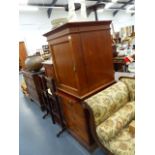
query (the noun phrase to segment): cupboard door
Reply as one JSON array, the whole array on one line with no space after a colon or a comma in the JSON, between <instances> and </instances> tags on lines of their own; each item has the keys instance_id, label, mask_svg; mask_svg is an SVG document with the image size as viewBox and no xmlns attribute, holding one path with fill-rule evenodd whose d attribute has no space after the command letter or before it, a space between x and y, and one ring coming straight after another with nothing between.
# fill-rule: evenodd
<instances>
[{"instance_id":1,"label":"cupboard door","mask_svg":"<svg viewBox=\"0 0 155 155\"><path fill-rule=\"evenodd\" d=\"M78 93L77 82L76 66L75 61L74 54L73 50L74 50L72 47L71 36L67 36L65 37L59 38L59 39L54 41L50 46L52 54L54 65L55 71L56 69L56 74L57 78L58 88L63 90L65 91L69 91L76 94Z\"/></svg>"},{"instance_id":2,"label":"cupboard door","mask_svg":"<svg viewBox=\"0 0 155 155\"><path fill-rule=\"evenodd\" d=\"M84 32L80 34L81 36L81 41L83 49L83 53L85 65L86 75L88 80L88 84L89 90L93 90L100 86L112 81L114 79L113 75L114 71L113 72L112 53L112 44L110 36L110 32L106 30L101 30L99 31L94 31ZM94 38L96 39L91 39Z\"/></svg>"}]
</instances>

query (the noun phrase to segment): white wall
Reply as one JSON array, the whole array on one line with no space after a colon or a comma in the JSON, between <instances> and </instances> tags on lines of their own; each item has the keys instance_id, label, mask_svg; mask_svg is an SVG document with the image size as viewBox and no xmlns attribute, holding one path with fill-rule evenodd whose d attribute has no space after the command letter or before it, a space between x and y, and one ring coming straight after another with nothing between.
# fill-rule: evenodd
<instances>
[{"instance_id":1,"label":"white wall","mask_svg":"<svg viewBox=\"0 0 155 155\"><path fill-rule=\"evenodd\" d=\"M119 29L126 26L135 25L135 17L133 16L130 15L132 14L127 13L124 11L120 11L115 15L117 16L113 16L112 13L112 11L111 13L108 9L107 11L99 12L98 15L99 20L112 20L112 24L113 22L115 32L117 32L121 30Z\"/></svg>"},{"instance_id":2,"label":"white wall","mask_svg":"<svg viewBox=\"0 0 155 155\"><path fill-rule=\"evenodd\" d=\"M20 12L19 17L19 24L20 36L19 41L25 41L26 47L27 47L28 55L31 55L36 52L37 49L40 49L43 44L47 44L46 39L46 38L42 36L45 33L51 30L52 28L51 22L53 19L60 18L67 18L68 16L68 12L67 12L62 9L53 9L50 19L47 16L47 14L46 9L43 9L37 12ZM99 20L111 20L113 21L114 29L115 31L119 31L121 27L127 26L130 25L134 25L134 16L132 16L129 14L123 11L121 11L114 17L113 17L111 12L109 11L105 11L101 13L98 13L98 16ZM93 14L92 12L88 18L88 20L95 20L94 12ZM80 21L80 11L76 11L77 16Z\"/></svg>"},{"instance_id":3,"label":"white wall","mask_svg":"<svg viewBox=\"0 0 155 155\"><path fill-rule=\"evenodd\" d=\"M68 18L68 12L66 11L63 10L65 9L53 9L52 14L50 18L50 22L51 21L58 18ZM77 12L76 10L77 20L78 20L82 19L80 17L80 10L78 10ZM95 20L95 18L93 14L91 14L88 18L88 20Z\"/></svg>"},{"instance_id":4,"label":"white wall","mask_svg":"<svg viewBox=\"0 0 155 155\"><path fill-rule=\"evenodd\" d=\"M41 49L43 44L47 44L46 39L46 38L42 36L42 35L48 31L50 31L51 27L50 21L47 17L47 12L44 10L40 10L42 11L34 12L20 12L19 17L19 32L20 36L19 37L19 41L23 41L25 42L28 54L29 55L31 55L36 52L36 49Z\"/></svg>"},{"instance_id":5,"label":"white wall","mask_svg":"<svg viewBox=\"0 0 155 155\"><path fill-rule=\"evenodd\" d=\"M132 25L135 25L135 16L130 16L132 15L128 13L121 11L123 12L120 11L113 20L113 24L114 24L115 31L120 31L120 28Z\"/></svg>"}]
</instances>

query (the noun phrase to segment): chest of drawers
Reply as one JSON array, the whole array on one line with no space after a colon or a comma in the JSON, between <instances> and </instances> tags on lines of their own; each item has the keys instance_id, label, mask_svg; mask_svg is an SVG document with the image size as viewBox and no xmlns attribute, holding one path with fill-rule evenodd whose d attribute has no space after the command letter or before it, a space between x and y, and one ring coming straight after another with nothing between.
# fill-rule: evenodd
<instances>
[{"instance_id":1,"label":"chest of drawers","mask_svg":"<svg viewBox=\"0 0 155 155\"><path fill-rule=\"evenodd\" d=\"M23 76L25 80L27 86L29 97L30 99L34 101L40 106L41 110L44 110L44 105L43 96L41 92L42 89L41 80L39 76L39 75L43 75L45 73L42 71L38 72L34 72L24 71L22 72L23 74Z\"/></svg>"},{"instance_id":2,"label":"chest of drawers","mask_svg":"<svg viewBox=\"0 0 155 155\"><path fill-rule=\"evenodd\" d=\"M74 97L66 94L60 93L62 94L59 94L61 101L61 107L62 109L65 122L65 124L70 134L74 136L79 142L89 150L91 150L93 149L95 145L94 140L92 137L88 120L89 120L88 118L89 116L87 112L83 106L82 101L78 100Z\"/></svg>"}]
</instances>

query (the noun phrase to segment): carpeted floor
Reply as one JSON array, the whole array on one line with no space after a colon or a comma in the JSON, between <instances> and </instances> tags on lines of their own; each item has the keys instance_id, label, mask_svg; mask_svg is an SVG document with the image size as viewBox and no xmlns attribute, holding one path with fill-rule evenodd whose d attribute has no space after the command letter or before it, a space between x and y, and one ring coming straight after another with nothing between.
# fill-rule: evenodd
<instances>
[{"instance_id":1,"label":"carpeted floor","mask_svg":"<svg viewBox=\"0 0 155 155\"><path fill-rule=\"evenodd\" d=\"M96 149L94 152L90 153L83 147L70 135L66 132L65 132L58 138L57 139L56 135L60 129L58 125L53 125L50 117L45 118L47 119L41 119L44 114L39 108L37 104L33 102L32 102L28 99L22 94L21 90L19 90L19 142L19 154L22 155L105 155L103 151L100 149ZM22 77L21 73L19 77L19 78L21 82Z\"/></svg>"},{"instance_id":2,"label":"carpeted floor","mask_svg":"<svg viewBox=\"0 0 155 155\"><path fill-rule=\"evenodd\" d=\"M19 127L20 134L19 132L20 140L19 138L20 143L19 146L20 150L19 151L20 155L105 155L105 154L101 149L97 149L92 153L90 153L83 147L70 135L66 132L65 132L58 138L57 139L56 135L60 129L58 125L53 125L50 117L45 118L47 119L41 119L44 114L39 108L37 104L33 102L32 102L28 99L22 94L21 90L19 90L19 124L20 122ZM115 73L115 78L117 81L119 77L123 75L124 76L134 76L134 74L126 73ZM19 75L20 82L22 78L22 74Z\"/></svg>"}]
</instances>

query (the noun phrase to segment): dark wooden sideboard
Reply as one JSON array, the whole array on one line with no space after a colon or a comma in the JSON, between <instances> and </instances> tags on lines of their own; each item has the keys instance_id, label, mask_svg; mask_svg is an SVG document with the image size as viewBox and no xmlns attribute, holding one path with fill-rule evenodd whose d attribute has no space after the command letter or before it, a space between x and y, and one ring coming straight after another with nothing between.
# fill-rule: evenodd
<instances>
[{"instance_id":1,"label":"dark wooden sideboard","mask_svg":"<svg viewBox=\"0 0 155 155\"><path fill-rule=\"evenodd\" d=\"M23 72L22 70L23 76L24 78L26 83L29 96L30 99L34 101L40 106L41 110L44 110L45 108L44 102L43 99L43 94L41 93L42 91L41 79L40 79L39 75L44 75L44 71L34 72L32 72L24 70Z\"/></svg>"},{"instance_id":2,"label":"dark wooden sideboard","mask_svg":"<svg viewBox=\"0 0 155 155\"><path fill-rule=\"evenodd\" d=\"M96 22L77 22L67 23L43 35L47 37L47 39L52 57L55 74L55 78L57 85L57 93L61 99L61 101L65 123L67 127L69 132L82 144L88 149L92 149L95 143L92 137L88 120L89 119L89 115L83 106L83 100L96 93L115 82L114 77L114 72L112 58L112 42L110 32L110 25L111 21L98 21Z\"/></svg>"}]
</instances>

